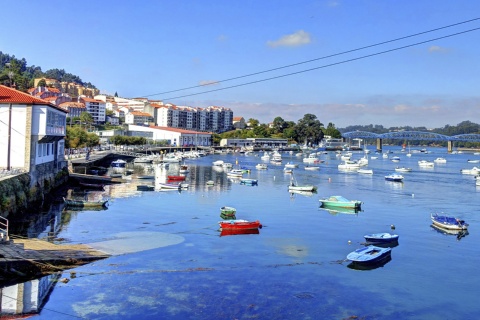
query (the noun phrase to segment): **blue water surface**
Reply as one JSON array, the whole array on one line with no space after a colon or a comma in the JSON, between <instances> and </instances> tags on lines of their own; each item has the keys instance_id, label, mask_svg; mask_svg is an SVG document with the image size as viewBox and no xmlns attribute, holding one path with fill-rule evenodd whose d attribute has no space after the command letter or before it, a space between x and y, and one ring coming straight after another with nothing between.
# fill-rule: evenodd
<instances>
[{"instance_id":1,"label":"blue water surface","mask_svg":"<svg viewBox=\"0 0 480 320\"><path fill-rule=\"evenodd\" d=\"M169 245L158 244L157 248L117 255L74 269L76 276L67 283L57 283L40 313L38 319L321 319L473 319L477 319L480 308L477 297L480 279L476 268L479 264L479 191L473 175L461 175L460 169L474 167L466 160L478 157L471 154L447 154L444 148L430 148L428 154L414 153L410 159L397 148L390 148L400 159L397 164L385 158L370 159L368 167L374 171L373 175L339 172L337 166L341 161L332 153L319 155L323 161L320 171L305 171L302 158L286 153L282 154L284 163L290 161L300 164L293 174L299 184L315 184L318 188L317 193L310 196L289 193L287 187L292 175L283 173L283 166L270 165L267 171L255 170L255 164L262 162L259 156L245 156L240 154L214 155L186 162L191 168L187 177L188 189L181 192L138 192L135 185L146 182L133 179L125 184L108 186L106 193L111 200L107 211L73 211L57 236L71 243L93 243L108 240L123 232L159 232L183 237L180 243ZM392 249L391 260L372 269L354 269L345 258L348 253L364 245L364 234L390 231L399 234L399 244ZM256 234L221 236L218 227L221 206L231 206L237 208L237 218L260 221L264 227ZM465 220L470 224L467 235L462 237L437 230L431 226L430 216L431 212L442 212ZM319 207L319 198L336 195L363 201L362 210L356 213L329 212ZM258 186L246 186L227 178L224 171L212 169L212 161L219 160L252 168L245 177L258 179ZM385 181L384 176L393 172L396 166L412 167L413 171L405 174L404 183ZM431 169L419 168L417 160L432 160L438 157L447 158L447 164L437 164ZM167 173L156 167L157 184ZM178 165L171 165L167 174L178 174ZM205 185L208 180L216 181L212 188ZM354 153L353 158L359 159L364 153ZM61 275L68 278L72 269Z\"/></svg>"}]
</instances>

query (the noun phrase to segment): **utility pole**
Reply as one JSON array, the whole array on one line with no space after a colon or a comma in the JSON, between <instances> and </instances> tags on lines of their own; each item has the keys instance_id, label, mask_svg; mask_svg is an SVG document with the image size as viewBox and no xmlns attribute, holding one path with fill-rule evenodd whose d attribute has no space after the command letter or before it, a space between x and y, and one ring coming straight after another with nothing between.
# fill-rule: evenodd
<instances>
[{"instance_id":1,"label":"utility pole","mask_svg":"<svg viewBox=\"0 0 480 320\"><path fill-rule=\"evenodd\" d=\"M11 151L11 137L12 115L12 103L10 103L9 106L9 112L8 129L8 133L7 152L7 170L10 171L11 169L10 159Z\"/></svg>"}]
</instances>

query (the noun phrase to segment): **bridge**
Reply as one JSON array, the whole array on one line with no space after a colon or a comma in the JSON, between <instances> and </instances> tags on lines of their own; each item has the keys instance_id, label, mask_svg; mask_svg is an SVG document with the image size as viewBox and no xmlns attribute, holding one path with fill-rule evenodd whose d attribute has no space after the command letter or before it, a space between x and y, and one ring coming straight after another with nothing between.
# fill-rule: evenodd
<instances>
[{"instance_id":1,"label":"bridge","mask_svg":"<svg viewBox=\"0 0 480 320\"><path fill-rule=\"evenodd\" d=\"M354 131L345 133L341 134L344 138L359 139L359 138L366 139L376 139L376 144L377 150L382 151L382 140L385 139L410 140L431 141L440 141L447 142L447 148L448 152L452 152L454 142L480 142L480 134L462 134L453 136L449 136L431 132L411 131L405 131L391 132L380 134L370 132L360 131Z\"/></svg>"}]
</instances>

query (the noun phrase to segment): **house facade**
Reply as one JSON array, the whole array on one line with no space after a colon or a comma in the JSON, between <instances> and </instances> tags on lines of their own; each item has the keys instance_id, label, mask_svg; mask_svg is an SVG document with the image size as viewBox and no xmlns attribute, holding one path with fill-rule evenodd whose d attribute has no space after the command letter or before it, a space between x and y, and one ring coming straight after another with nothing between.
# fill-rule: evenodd
<instances>
[{"instance_id":1,"label":"house facade","mask_svg":"<svg viewBox=\"0 0 480 320\"><path fill-rule=\"evenodd\" d=\"M0 168L9 170L14 169L21 169L31 173L32 183L49 175L54 175L67 166L64 156L67 111L48 102L25 93L0 85L0 151Z\"/></svg>"},{"instance_id":2,"label":"house facade","mask_svg":"<svg viewBox=\"0 0 480 320\"><path fill-rule=\"evenodd\" d=\"M106 120L106 103L101 100L94 99L85 97L79 97L78 102L84 103L85 105L86 110L92 117L95 124L104 124Z\"/></svg>"}]
</instances>

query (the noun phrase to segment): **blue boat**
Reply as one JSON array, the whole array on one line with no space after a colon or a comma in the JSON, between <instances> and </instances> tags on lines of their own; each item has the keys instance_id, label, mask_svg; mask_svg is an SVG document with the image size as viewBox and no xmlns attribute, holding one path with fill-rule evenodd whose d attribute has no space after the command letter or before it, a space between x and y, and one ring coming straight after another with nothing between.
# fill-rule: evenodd
<instances>
[{"instance_id":1,"label":"blue boat","mask_svg":"<svg viewBox=\"0 0 480 320\"><path fill-rule=\"evenodd\" d=\"M240 180L240 184L252 186L258 185L258 181L259 180L255 179L244 178Z\"/></svg>"},{"instance_id":2,"label":"blue boat","mask_svg":"<svg viewBox=\"0 0 480 320\"><path fill-rule=\"evenodd\" d=\"M403 182L404 177L401 175L396 173L392 173L386 176L385 175L385 180L390 181L399 182Z\"/></svg>"},{"instance_id":3,"label":"blue boat","mask_svg":"<svg viewBox=\"0 0 480 320\"><path fill-rule=\"evenodd\" d=\"M436 214L438 213L433 213L432 215L431 213L431 218L433 225L437 226L444 229L453 230L465 230L467 229L469 225L463 220L458 219L454 217L452 217L441 215Z\"/></svg>"},{"instance_id":4,"label":"blue boat","mask_svg":"<svg viewBox=\"0 0 480 320\"><path fill-rule=\"evenodd\" d=\"M367 242L372 243L389 243L398 241L399 236L395 234L385 233L376 233L372 234L369 234L364 236Z\"/></svg>"},{"instance_id":5,"label":"blue boat","mask_svg":"<svg viewBox=\"0 0 480 320\"><path fill-rule=\"evenodd\" d=\"M391 247L384 248L371 245L363 248L358 249L352 252L347 255L347 259L354 263L361 264L369 264L376 263L390 256L391 252Z\"/></svg>"}]
</instances>

